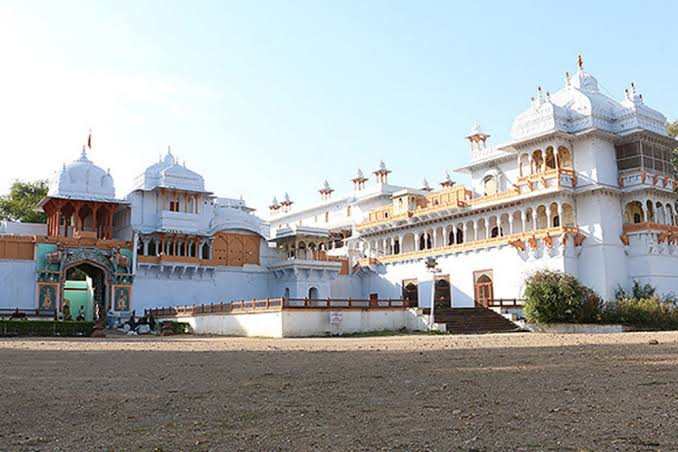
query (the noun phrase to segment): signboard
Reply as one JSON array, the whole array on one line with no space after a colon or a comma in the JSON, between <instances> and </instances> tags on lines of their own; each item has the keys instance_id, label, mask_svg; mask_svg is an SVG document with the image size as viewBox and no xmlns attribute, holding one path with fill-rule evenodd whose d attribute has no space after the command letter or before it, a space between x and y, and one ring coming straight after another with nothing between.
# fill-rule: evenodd
<instances>
[{"instance_id":1,"label":"signboard","mask_svg":"<svg viewBox=\"0 0 678 452\"><path fill-rule=\"evenodd\" d=\"M329 315L329 320L330 324L336 325L341 323L343 319L343 314L340 312L330 312Z\"/></svg>"}]
</instances>

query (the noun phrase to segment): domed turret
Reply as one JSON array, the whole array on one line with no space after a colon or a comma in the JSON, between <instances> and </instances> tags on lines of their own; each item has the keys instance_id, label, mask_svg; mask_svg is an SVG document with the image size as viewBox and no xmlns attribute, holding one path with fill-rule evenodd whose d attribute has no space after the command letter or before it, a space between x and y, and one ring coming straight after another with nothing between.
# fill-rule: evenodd
<instances>
[{"instance_id":1,"label":"domed turret","mask_svg":"<svg viewBox=\"0 0 678 452\"><path fill-rule=\"evenodd\" d=\"M87 200L110 201L115 201L115 190L112 176L109 172L104 170L96 165L88 159L84 145L80 158L69 164L65 164L50 183L48 196L51 197Z\"/></svg>"}]
</instances>

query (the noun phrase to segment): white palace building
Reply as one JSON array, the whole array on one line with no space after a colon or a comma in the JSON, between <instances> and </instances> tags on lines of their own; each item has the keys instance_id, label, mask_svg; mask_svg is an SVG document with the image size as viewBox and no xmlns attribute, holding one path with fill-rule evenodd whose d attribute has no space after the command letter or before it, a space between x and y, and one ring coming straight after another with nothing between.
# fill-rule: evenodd
<instances>
[{"instance_id":1,"label":"white palace building","mask_svg":"<svg viewBox=\"0 0 678 452\"><path fill-rule=\"evenodd\" d=\"M373 172L356 171L351 192L338 196L326 181L316 204L302 208L286 195L272 201L268 218L260 219L242 200L219 198L205 188L204 178L179 163L171 152L137 176L132 193L117 199L111 175L94 164L83 150L79 159L60 168L39 208L47 214L47 224L0 223L0 306L6 313L16 309L58 317L82 304L90 319L99 311L126 318L133 311L140 315L149 308L159 318L184 317L199 332L280 336L401 328L426 329L428 309L435 298L435 310L471 314L478 311L519 312L525 276L538 269L555 269L571 273L608 300L619 286L629 288L634 280L650 283L664 293L678 292L678 220L672 156L678 142L666 134L667 117L646 105L633 83L618 101L602 93L595 77L586 72L580 59L575 74L565 74L564 86L552 95L540 88L527 109L513 119L510 143L492 147L489 135L476 125L467 137L471 161L454 171L471 175L471 186L454 183L448 173L439 186L404 187L389 183L391 173L382 161ZM425 265L431 256L438 262L434 271Z\"/></svg>"}]
</instances>

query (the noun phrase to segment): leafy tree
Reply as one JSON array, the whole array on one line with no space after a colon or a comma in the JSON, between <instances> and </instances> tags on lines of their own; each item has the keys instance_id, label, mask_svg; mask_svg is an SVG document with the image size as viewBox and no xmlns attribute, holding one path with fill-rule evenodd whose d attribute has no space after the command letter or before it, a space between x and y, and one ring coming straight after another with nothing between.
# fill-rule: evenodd
<instances>
[{"instance_id":1,"label":"leafy tree","mask_svg":"<svg viewBox=\"0 0 678 452\"><path fill-rule=\"evenodd\" d=\"M48 194L48 188L47 181L43 180L39 180L34 182L28 182L16 181L12 184L9 194L0 197L0 220L19 221L29 223L46 223L46 218L44 213L35 211L38 202Z\"/></svg>"}]
</instances>

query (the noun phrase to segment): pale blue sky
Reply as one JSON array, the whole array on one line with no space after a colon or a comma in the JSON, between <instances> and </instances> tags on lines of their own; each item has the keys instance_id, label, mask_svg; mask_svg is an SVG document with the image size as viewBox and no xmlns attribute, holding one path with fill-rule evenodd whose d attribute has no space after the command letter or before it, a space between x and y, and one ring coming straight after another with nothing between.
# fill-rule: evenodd
<instances>
[{"instance_id":1,"label":"pale blue sky","mask_svg":"<svg viewBox=\"0 0 678 452\"><path fill-rule=\"evenodd\" d=\"M155 161L169 143L188 167L204 175L209 189L222 196L242 196L263 215L272 196L287 192L301 205L318 199L317 191L326 177L338 192L348 191L357 167L370 172L382 158L393 171L391 183L418 185L424 177L437 185L445 171L466 163L469 149L463 138L477 119L496 144L508 140L512 118L526 108L538 84L553 92L561 87L564 70L575 71L577 51L583 51L585 67L618 100L630 81L635 81L647 103L672 119L678 117L678 61L675 28L678 12L677 2L565 2L303 1L0 1L0 146L4 159L0 169L0 192L4 192L13 178L46 177L64 162L76 158L89 128L93 128L95 148L90 157L103 168L111 168L120 198L129 190L134 176Z\"/></svg>"}]
</instances>

